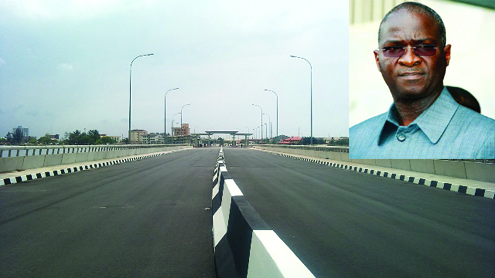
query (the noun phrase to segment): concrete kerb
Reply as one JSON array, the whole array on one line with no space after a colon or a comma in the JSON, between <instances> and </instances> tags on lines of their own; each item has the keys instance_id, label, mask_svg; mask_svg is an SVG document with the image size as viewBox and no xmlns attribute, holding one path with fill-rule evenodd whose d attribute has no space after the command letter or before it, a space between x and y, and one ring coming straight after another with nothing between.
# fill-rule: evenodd
<instances>
[{"instance_id":1,"label":"concrete kerb","mask_svg":"<svg viewBox=\"0 0 495 278\"><path fill-rule=\"evenodd\" d=\"M222 148L213 177L213 187L212 194L213 240L215 263L218 277L315 277L289 248L263 220L249 203L228 172L225 163Z\"/></svg>"},{"instance_id":2,"label":"concrete kerb","mask_svg":"<svg viewBox=\"0 0 495 278\"><path fill-rule=\"evenodd\" d=\"M475 183L482 185L480 187L469 185L463 185L459 179L452 179L456 182L449 182L448 180L453 180L449 177L445 177L446 180L443 181L439 178L427 178L428 174L424 173L418 173L402 174L402 172L407 172L396 169L386 169L382 167L374 167L370 165L361 165L357 166L357 164L348 162L338 162L312 158L299 155L288 154L279 152L270 151L254 148L255 150L262 151L289 158L311 162L334 167L388 178L401 180L407 182L446 190L469 195L483 197L491 199L495 199L495 184L468 180L465 181Z\"/></svg>"},{"instance_id":3,"label":"concrete kerb","mask_svg":"<svg viewBox=\"0 0 495 278\"><path fill-rule=\"evenodd\" d=\"M55 166L36 169L30 169L19 172L0 173L0 186L10 185L27 181L49 177L78 172L86 170L96 169L102 167L114 165L127 162L135 161L168 154L184 150L193 149L189 147L181 149L154 153L143 155L136 155L125 158L113 159L109 159L98 161L87 162L83 164L76 164L66 165L62 168Z\"/></svg>"}]
</instances>

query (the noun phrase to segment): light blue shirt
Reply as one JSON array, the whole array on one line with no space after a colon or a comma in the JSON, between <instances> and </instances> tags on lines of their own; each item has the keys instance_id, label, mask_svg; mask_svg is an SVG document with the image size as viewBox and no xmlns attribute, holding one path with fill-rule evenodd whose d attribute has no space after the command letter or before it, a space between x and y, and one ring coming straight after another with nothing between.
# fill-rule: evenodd
<instances>
[{"instance_id":1,"label":"light blue shirt","mask_svg":"<svg viewBox=\"0 0 495 278\"><path fill-rule=\"evenodd\" d=\"M350 128L350 143L349 150L351 159L480 159L495 159L495 120L487 117L461 105L456 102L445 87L436 101L410 124L406 126L399 126L398 113L393 103L388 112L369 119Z\"/></svg>"}]
</instances>

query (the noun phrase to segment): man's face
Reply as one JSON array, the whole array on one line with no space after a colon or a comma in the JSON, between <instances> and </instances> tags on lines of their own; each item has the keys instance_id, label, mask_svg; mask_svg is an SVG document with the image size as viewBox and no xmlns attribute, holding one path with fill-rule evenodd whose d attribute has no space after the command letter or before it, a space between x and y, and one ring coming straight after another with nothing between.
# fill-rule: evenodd
<instances>
[{"instance_id":1,"label":"man's face","mask_svg":"<svg viewBox=\"0 0 495 278\"><path fill-rule=\"evenodd\" d=\"M382 50L374 51L375 59L377 66L390 90L395 101L400 100L411 100L420 99L438 92L443 86L443 80L450 58L450 45L441 48L441 41L439 29L435 20L429 16L403 10L391 15L386 22L382 23L381 36L379 44L380 49L395 46L399 47L402 46L407 47L405 53L400 57L385 57ZM435 55L431 56L420 56L416 55L411 47L420 45L437 46Z\"/></svg>"}]
</instances>

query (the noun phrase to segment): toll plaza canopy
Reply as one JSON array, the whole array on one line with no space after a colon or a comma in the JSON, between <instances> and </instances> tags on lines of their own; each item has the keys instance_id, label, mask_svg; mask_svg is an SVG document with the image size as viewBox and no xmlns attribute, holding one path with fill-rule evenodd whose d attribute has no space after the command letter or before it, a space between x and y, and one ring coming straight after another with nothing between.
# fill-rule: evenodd
<instances>
[{"instance_id":1,"label":"toll plaza canopy","mask_svg":"<svg viewBox=\"0 0 495 278\"><path fill-rule=\"evenodd\" d=\"M191 135L206 135L210 136L213 134L229 134L233 136L237 136L235 135L242 136L249 136L253 134L251 133L239 133L238 131L230 130L209 130L202 133L194 133Z\"/></svg>"},{"instance_id":2,"label":"toll plaza canopy","mask_svg":"<svg viewBox=\"0 0 495 278\"><path fill-rule=\"evenodd\" d=\"M211 139L211 135L216 134L231 134L234 140L233 144L235 145L235 136L245 136L246 143L246 147L248 144L248 136L250 136L253 134L251 133L239 133L238 131L230 130L209 130L202 133L194 133L190 135L195 136L207 135L209 139L210 137Z\"/></svg>"}]
</instances>

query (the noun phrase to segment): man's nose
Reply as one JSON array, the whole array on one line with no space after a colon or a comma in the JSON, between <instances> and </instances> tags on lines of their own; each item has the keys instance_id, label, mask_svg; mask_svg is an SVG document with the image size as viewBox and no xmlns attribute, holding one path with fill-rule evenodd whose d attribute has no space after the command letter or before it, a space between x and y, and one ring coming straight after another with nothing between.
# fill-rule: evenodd
<instances>
[{"instance_id":1,"label":"man's nose","mask_svg":"<svg viewBox=\"0 0 495 278\"><path fill-rule=\"evenodd\" d=\"M410 46L408 46L405 48L405 52L399 59L399 64L406 66L413 66L416 64L422 63L421 62L421 58L414 53L414 48Z\"/></svg>"}]
</instances>

